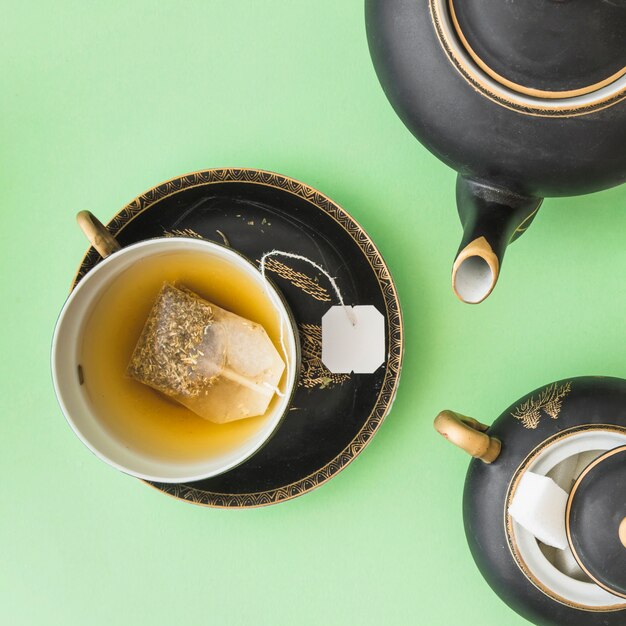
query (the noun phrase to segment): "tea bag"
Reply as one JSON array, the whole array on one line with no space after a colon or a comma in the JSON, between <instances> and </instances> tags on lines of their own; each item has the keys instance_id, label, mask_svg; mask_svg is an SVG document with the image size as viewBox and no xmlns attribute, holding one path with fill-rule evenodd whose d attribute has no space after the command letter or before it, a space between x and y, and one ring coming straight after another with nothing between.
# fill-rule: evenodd
<instances>
[{"instance_id":1,"label":"tea bag","mask_svg":"<svg viewBox=\"0 0 626 626\"><path fill-rule=\"evenodd\" d=\"M264 414L277 389L285 364L262 326L214 305L186 288L165 282L152 308L131 358L127 371L129 376L171 397L205 419L218 423L223 423Z\"/></svg>"}]
</instances>

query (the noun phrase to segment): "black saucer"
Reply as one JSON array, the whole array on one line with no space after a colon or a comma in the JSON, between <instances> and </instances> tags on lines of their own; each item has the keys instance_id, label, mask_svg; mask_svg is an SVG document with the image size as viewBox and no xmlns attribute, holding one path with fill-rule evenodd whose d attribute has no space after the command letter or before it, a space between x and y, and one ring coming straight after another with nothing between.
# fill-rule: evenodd
<instances>
[{"instance_id":1,"label":"black saucer","mask_svg":"<svg viewBox=\"0 0 626 626\"><path fill-rule=\"evenodd\" d=\"M322 194L304 184L277 174L251 169L215 169L184 175L153 188L126 205L107 226L123 246L148 238L174 235L197 237L228 244L254 261L273 248L303 255L325 268L337 281L347 304L375 305L385 317L387 360L374 374L332 375L321 363L321 317L336 301L327 279L308 264L295 260L279 258L268 260L267 271L288 302L299 326L302 349L302 366L292 408L272 440L248 461L220 476L198 482L182 484L149 483L174 497L205 505L220 507L250 507L267 505L296 497L323 484L350 463L372 438L391 406L398 385L403 349L402 317L395 286L383 259L365 232L347 213ZM91 248L82 262L74 284L101 259Z\"/></svg>"}]
</instances>

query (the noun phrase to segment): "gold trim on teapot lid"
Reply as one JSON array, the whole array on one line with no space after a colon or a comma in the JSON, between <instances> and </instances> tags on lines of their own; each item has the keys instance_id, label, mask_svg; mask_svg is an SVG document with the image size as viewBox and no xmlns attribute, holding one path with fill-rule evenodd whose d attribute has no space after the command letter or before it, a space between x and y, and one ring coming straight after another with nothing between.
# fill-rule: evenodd
<instances>
[{"instance_id":1,"label":"gold trim on teapot lid","mask_svg":"<svg viewBox=\"0 0 626 626\"><path fill-rule=\"evenodd\" d=\"M565 98L572 98L592 93L613 83L626 74L626 65L600 80L578 88L561 90L553 89L541 89L522 84L507 78L497 71L475 51L469 41L469 35L466 36L456 12L454 0L448 0L449 13L456 35L469 55L480 68L493 79L509 89L531 97L552 99Z\"/></svg>"},{"instance_id":2,"label":"gold trim on teapot lid","mask_svg":"<svg viewBox=\"0 0 626 626\"><path fill-rule=\"evenodd\" d=\"M444 51L455 68L472 87L484 96L503 107L528 115L544 117L572 117L593 113L614 105L626 99L626 66L600 81L569 92L554 92L530 88L516 83L507 79L496 72L476 54L458 25L452 0L429 0L430 14L437 37Z\"/></svg>"},{"instance_id":3,"label":"gold trim on teapot lid","mask_svg":"<svg viewBox=\"0 0 626 626\"><path fill-rule=\"evenodd\" d=\"M503 513L506 538L511 555L519 568L530 583L548 597L557 602L566 606L592 613L621 611L626 609L626 602L620 601L620 597L615 597L615 602L598 604L568 596L562 595L563 591L556 591L543 578L531 562L526 560L528 556L514 529L514 521L508 510L513 500L519 483L526 472L533 468L539 458L554 446L562 445L574 438L585 437L599 433L606 435L626 436L626 427L610 424L582 424L558 432L542 441L538 446L531 451L516 470L510 482L505 500Z\"/></svg>"},{"instance_id":4,"label":"gold trim on teapot lid","mask_svg":"<svg viewBox=\"0 0 626 626\"><path fill-rule=\"evenodd\" d=\"M590 463L578 477L569 495L566 510L566 533L570 548L578 564L594 583L616 596L626 598L626 552L619 547L626 548L625 540L626 486L626 446L620 446L603 454Z\"/></svg>"}]
</instances>

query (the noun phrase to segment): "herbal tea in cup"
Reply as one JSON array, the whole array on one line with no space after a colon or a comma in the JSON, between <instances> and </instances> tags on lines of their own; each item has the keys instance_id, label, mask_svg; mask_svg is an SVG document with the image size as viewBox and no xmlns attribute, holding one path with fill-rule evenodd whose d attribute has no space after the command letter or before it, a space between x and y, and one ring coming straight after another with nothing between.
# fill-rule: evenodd
<instances>
[{"instance_id":1,"label":"herbal tea in cup","mask_svg":"<svg viewBox=\"0 0 626 626\"><path fill-rule=\"evenodd\" d=\"M109 464L135 476L161 482L185 482L213 476L228 470L248 458L272 435L288 408L295 381L297 337L291 317L280 295L250 262L233 250L208 241L182 238L162 238L140 242L114 252L93 268L78 284L66 302L55 328L52 355L53 378L58 399L70 425L89 448ZM271 345L274 379L266 381L266 410L259 415L218 424L203 418L169 395L127 375L127 369L164 284L182 286L204 301L262 328Z\"/></svg>"}]
</instances>

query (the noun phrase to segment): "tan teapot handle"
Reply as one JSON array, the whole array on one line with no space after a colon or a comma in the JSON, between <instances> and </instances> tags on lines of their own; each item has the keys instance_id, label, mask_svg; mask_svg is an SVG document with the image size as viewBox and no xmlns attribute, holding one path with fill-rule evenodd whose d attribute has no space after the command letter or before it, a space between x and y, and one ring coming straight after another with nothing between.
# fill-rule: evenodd
<instances>
[{"instance_id":1,"label":"tan teapot handle","mask_svg":"<svg viewBox=\"0 0 626 626\"><path fill-rule=\"evenodd\" d=\"M466 451L470 455L481 460L486 463L491 463L497 459L501 450L501 444L499 440L486 434L487 426L472 418L445 409L435 418L434 427L438 432L452 443Z\"/></svg>"},{"instance_id":2,"label":"tan teapot handle","mask_svg":"<svg viewBox=\"0 0 626 626\"><path fill-rule=\"evenodd\" d=\"M102 257L105 258L122 247L102 223L89 211L80 211L76 217L79 226L88 239L91 244Z\"/></svg>"}]
</instances>

